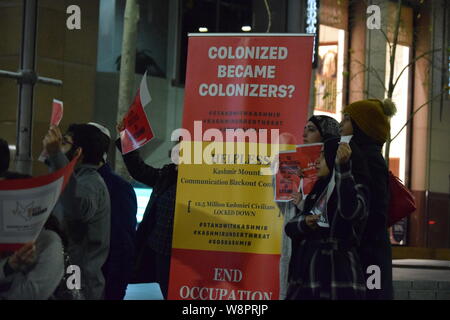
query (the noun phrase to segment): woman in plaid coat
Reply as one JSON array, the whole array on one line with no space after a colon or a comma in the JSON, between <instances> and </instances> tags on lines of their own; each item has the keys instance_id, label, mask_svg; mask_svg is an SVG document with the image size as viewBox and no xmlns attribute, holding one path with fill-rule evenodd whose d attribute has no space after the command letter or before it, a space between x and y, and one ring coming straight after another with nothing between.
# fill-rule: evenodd
<instances>
[{"instance_id":1,"label":"woman in plaid coat","mask_svg":"<svg viewBox=\"0 0 450 320\"><path fill-rule=\"evenodd\" d=\"M354 144L338 143L339 139L332 139L325 142L321 157L317 165L319 179L316 183L311 193L307 196L303 210L287 223L285 230L287 234L292 240L292 255L289 268L287 299L292 300L327 299L333 300L342 299L364 299L366 287L362 268L356 250L367 218L368 200L367 178L368 174L367 165Z\"/></svg>"}]
</instances>

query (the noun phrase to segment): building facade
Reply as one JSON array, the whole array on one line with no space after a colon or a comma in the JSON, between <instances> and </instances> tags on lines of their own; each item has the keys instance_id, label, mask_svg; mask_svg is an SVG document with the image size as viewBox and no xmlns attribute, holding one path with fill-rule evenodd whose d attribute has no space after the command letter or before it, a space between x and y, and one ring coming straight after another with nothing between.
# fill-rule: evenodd
<instances>
[{"instance_id":1,"label":"building facade","mask_svg":"<svg viewBox=\"0 0 450 320\"><path fill-rule=\"evenodd\" d=\"M267 0L268 8L263 0L141 0L136 62L136 88L144 71L149 73L149 86L153 101L146 111L152 123L156 138L142 149L143 155L154 164L161 165L168 162L167 151L171 148L170 135L174 129L181 127L188 32L230 32L317 33L316 39L314 69L311 85L309 114L327 114L340 120L342 107L354 101L369 98L384 99L388 94L392 43L394 42L396 22L400 16L399 30L393 71L394 79L399 79L392 93L398 112L391 122L393 140L389 160L391 170L402 179L415 195L418 209L412 216L394 227L392 231L392 243L409 247L434 248L450 248L450 213L449 209L450 173L449 45L449 2L444 0L403 1L398 15L398 1L378 0ZM40 75L64 80L63 87L50 87L39 84L35 87L33 133L33 158L36 159L41 151L41 140L47 129L52 98L64 100L65 112L62 127L74 122L98 121L105 124L113 132L117 116L117 98L125 0L79 0L67 1L39 0L37 43L37 70ZM19 68L21 31L22 0L0 0L0 30L7 30L0 35L0 69L15 71ZM14 150L16 132L17 85L13 80L0 78L0 135L8 140ZM75 4L81 8L81 30L69 30L65 27L67 18L66 7ZM45 167L35 160L34 174L45 172Z\"/></svg>"}]
</instances>

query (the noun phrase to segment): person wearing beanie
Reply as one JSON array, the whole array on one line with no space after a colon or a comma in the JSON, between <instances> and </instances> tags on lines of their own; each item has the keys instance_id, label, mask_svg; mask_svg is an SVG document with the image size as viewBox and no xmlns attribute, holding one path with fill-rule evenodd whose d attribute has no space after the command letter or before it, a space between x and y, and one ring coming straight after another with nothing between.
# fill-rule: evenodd
<instances>
[{"instance_id":1,"label":"person wearing beanie","mask_svg":"<svg viewBox=\"0 0 450 320\"><path fill-rule=\"evenodd\" d=\"M346 143L340 143L337 138L325 140L322 154L317 163L318 175L319 179L314 186L312 191L306 198L304 206L286 225L285 232L292 240L292 255L289 266L288 287L286 299L291 300L318 300L365 299L366 286L362 267L357 253L357 249L367 216L368 204L368 190L366 183L368 177L367 164L353 153L352 147ZM329 226L319 223L321 220L327 222Z\"/></svg>"},{"instance_id":2,"label":"person wearing beanie","mask_svg":"<svg viewBox=\"0 0 450 320\"><path fill-rule=\"evenodd\" d=\"M392 267L392 254L387 225L387 219L389 199L388 180L388 170L385 160L382 155L383 144L390 138L390 129L389 118L395 114L396 110L395 105L388 99L382 101L374 99L356 101L343 109L344 116L340 126L341 135L353 135L352 141L360 148L366 159L369 167L370 177L369 187L370 193L370 206L367 224L359 251L364 270L371 265L379 266L381 271L381 289L367 290L367 300L393 300ZM371 275L364 273L367 278Z\"/></svg>"},{"instance_id":3,"label":"person wearing beanie","mask_svg":"<svg viewBox=\"0 0 450 320\"><path fill-rule=\"evenodd\" d=\"M110 196L111 210L111 228L110 247L109 254L105 263L102 268L105 279L105 300L121 300L125 297L127 285L131 280L136 252L137 200L133 187L130 183L115 173L107 161L107 154L109 147L111 138L110 131L104 126L98 123L90 122L87 124L98 129L101 136L103 156L100 165L97 171L103 179L107 187Z\"/></svg>"}]
</instances>

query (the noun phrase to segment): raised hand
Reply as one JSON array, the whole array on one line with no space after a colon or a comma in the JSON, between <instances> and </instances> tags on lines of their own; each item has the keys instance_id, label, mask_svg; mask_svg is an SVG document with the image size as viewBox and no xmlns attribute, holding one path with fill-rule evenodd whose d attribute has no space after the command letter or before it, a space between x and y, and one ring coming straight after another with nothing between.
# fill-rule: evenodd
<instances>
[{"instance_id":1,"label":"raised hand","mask_svg":"<svg viewBox=\"0 0 450 320\"><path fill-rule=\"evenodd\" d=\"M122 119L118 124L117 122L116 129L118 133L119 133L125 129L124 121Z\"/></svg>"},{"instance_id":2,"label":"raised hand","mask_svg":"<svg viewBox=\"0 0 450 320\"><path fill-rule=\"evenodd\" d=\"M350 159L352 152L352 151L348 143L345 143L341 142L337 150L336 161L336 163L341 164L347 163Z\"/></svg>"},{"instance_id":3,"label":"raised hand","mask_svg":"<svg viewBox=\"0 0 450 320\"><path fill-rule=\"evenodd\" d=\"M8 259L8 263L11 268L15 271L25 270L36 262L36 247L34 243L35 242L31 242L26 244L17 251L11 256Z\"/></svg>"},{"instance_id":4,"label":"raised hand","mask_svg":"<svg viewBox=\"0 0 450 320\"><path fill-rule=\"evenodd\" d=\"M51 126L43 140L43 144L44 150L46 150L49 155L51 155L55 154L62 149L61 148L63 138L60 130L58 126Z\"/></svg>"},{"instance_id":5,"label":"raised hand","mask_svg":"<svg viewBox=\"0 0 450 320\"><path fill-rule=\"evenodd\" d=\"M320 216L318 215L307 215L305 219L306 225L310 228L314 230L318 228L318 224L317 223L320 218Z\"/></svg>"}]
</instances>

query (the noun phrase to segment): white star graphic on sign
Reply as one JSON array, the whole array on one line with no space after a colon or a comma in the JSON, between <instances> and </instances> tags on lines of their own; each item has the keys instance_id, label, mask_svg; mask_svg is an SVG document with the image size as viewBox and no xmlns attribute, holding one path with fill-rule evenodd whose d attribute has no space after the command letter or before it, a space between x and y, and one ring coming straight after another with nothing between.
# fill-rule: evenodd
<instances>
[{"instance_id":1,"label":"white star graphic on sign","mask_svg":"<svg viewBox=\"0 0 450 320\"><path fill-rule=\"evenodd\" d=\"M15 209L12 211L14 215L17 215L21 217L26 221L30 220L32 217L30 210L31 207L33 206L34 202L32 202L29 204L25 206L22 206L20 202L17 201L16 204L16 209Z\"/></svg>"}]
</instances>

